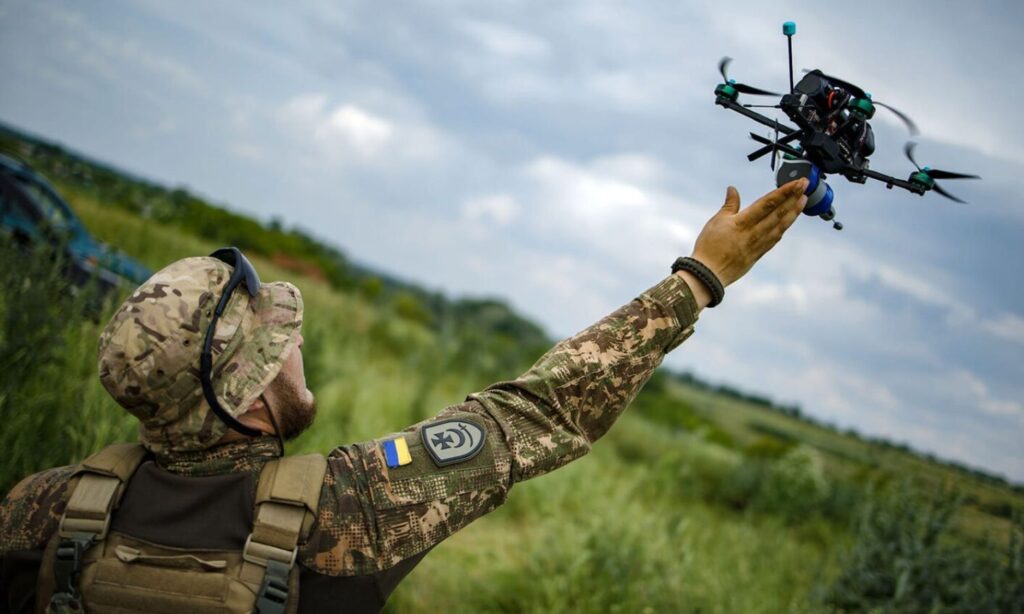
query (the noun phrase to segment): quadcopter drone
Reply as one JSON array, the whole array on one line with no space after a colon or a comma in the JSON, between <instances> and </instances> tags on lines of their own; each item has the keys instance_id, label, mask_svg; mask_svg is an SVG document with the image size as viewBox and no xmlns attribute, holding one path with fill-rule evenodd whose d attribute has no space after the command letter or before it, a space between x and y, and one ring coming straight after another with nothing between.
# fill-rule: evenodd
<instances>
[{"instance_id":1,"label":"quadcopter drone","mask_svg":"<svg viewBox=\"0 0 1024 614\"><path fill-rule=\"evenodd\" d=\"M783 95L729 80L727 70L732 58L722 58L718 67L724 81L715 88L716 104L739 113L775 131L774 139L751 132L750 137L764 146L746 156L751 162L771 153L771 164L778 186L800 178L808 178L806 214L832 222L836 230L842 230L842 224L834 220L833 190L825 181L827 174L839 174L851 182L862 184L869 178L881 181L890 189L896 186L922 196L932 190L956 202L964 202L943 189L935 180L974 178L979 176L921 167L914 158L915 142L907 142L903 151L916 169L905 181L870 169L868 158L875 152L875 141L870 122L878 106L895 114L908 128L912 136L918 133L916 126L908 116L893 107L872 99L871 94L853 84L815 69L808 72L794 85L793 72L792 36L796 33L796 23L786 21L782 30L788 41L790 91ZM739 104L739 94L782 97L776 105ZM751 110L756 107L781 109L794 124L795 128ZM782 152L781 163L777 164L778 152Z\"/></svg>"}]
</instances>

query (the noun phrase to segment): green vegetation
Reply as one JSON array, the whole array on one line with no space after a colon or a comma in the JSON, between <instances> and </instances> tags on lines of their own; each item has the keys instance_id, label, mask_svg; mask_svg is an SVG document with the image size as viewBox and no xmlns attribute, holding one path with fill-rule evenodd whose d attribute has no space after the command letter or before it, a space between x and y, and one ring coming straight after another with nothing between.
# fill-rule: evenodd
<instances>
[{"instance_id":1,"label":"green vegetation","mask_svg":"<svg viewBox=\"0 0 1024 614\"><path fill-rule=\"evenodd\" d=\"M1020 612L1024 601L1023 497L1002 479L922 457L903 447L870 441L804 419L799 409L703 383L684 375L658 372L627 413L590 456L559 471L515 487L506 505L458 534L428 556L391 599L389 611L554 612ZM328 451L337 444L371 438L420 420L496 380L514 377L549 346L542 331L495 300L450 300L353 266L344 256L305 235L218 209L187 193L149 184L8 132L0 145L49 175L96 236L154 267L231 242L247 248L264 279L291 279L301 288L306 302L305 368L322 410L315 427L291 446L293 452ZM96 378L95 343L105 316L93 318L95 297L68 289L45 252L26 254L4 248L0 255L0 441L0 489L5 491L27 473L73 462L108 443L133 438L133 420L110 400Z\"/></svg>"}]
</instances>

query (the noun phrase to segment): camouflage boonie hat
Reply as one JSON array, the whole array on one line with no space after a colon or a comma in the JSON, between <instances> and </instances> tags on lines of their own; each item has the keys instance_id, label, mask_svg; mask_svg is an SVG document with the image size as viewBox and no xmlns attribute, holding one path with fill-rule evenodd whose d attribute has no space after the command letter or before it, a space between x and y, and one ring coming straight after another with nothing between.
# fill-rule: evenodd
<instances>
[{"instance_id":1,"label":"camouflage boonie hat","mask_svg":"<svg viewBox=\"0 0 1024 614\"><path fill-rule=\"evenodd\" d=\"M117 402L140 420L140 437L147 448L157 454L201 450L216 444L228 427L212 412L201 391L200 356L206 331L217 303L233 269L216 258L198 257L179 260L153 275L124 302L101 333L98 352L100 381ZM264 283L255 298L242 288L234 292L218 321L212 346L213 367L212 382L218 401L233 418L243 414L279 372L288 353L297 345L302 322L303 302L299 290L288 282Z\"/></svg>"}]
</instances>

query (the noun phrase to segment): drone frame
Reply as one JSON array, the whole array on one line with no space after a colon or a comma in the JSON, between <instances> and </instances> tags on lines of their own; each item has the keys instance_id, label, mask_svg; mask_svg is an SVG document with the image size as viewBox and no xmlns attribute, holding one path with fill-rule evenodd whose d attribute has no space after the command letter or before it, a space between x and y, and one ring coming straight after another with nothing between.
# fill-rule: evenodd
<instances>
[{"instance_id":1,"label":"drone frame","mask_svg":"<svg viewBox=\"0 0 1024 614\"><path fill-rule=\"evenodd\" d=\"M749 161L753 161L773 151L781 151L801 159L809 159L806 151L789 145L793 140L802 140L811 136L804 130L798 129L754 111L736 102L738 95L731 97L719 92L716 96L715 104L734 111L785 136L773 140L750 132L751 138L764 145L747 156ZM889 189L899 187L922 196L932 188L928 186L898 178L865 168L860 168L846 163L837 172L852 182L864 184L868 178L880 181Z\"/></svg>"}]
</instances>

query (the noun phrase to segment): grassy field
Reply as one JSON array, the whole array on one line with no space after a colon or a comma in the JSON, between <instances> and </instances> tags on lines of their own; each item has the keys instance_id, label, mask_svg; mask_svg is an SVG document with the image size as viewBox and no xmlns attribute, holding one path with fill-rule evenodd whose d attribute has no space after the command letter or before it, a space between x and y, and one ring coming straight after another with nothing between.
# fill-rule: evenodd
<instances>
[{"instance_id":1,"label":"grassy field","mask_svg":"<svg viewBox=\"0 0 1024 614\"><path fill-rule=\"evenodd\" d=\"M767 438L810 446L821 453L830 474L847 479L873 474L884 480L898 480L900 476L912 476L914 480L934 490L953 489L969 504L962 507L956 521L973 536L996 535L1004 542L1010 538L1013 526L1010 515L993 515L983 510L1021 509L1024 497L1005 486L977 479L949 466L936 463L906 450L882 446L776 412L766 410L761 406L732 399L677 382L672 383L672 393L690 404L746 449Z\"/></svg>"},{"instance_id":2,"label":"grassy field","mask_svg":"<svg viewBox=\"0 0 1024 614\"><path fill-rule=\"evenodd\" d=\"M685 432L672 434L636 416L626 416L588 458L552 475L517 486L505 507L476 523L429 556L394 596L389 608L399 612L444 608L459 611L606 611L618 603L620 611L633 611L638 602L654 611L773 612L805 609L808 589L824 579L834 557L820 535L770 517L756 518L705 504L684 486L677 491L672 483L687 481L687 472L731 468L739 462L736 454ZM444 358L436 335L419 326L257 258L254 263L265 279L289 279L301 288L306 304L306 343L320 410L316 426L293 445L292 452L328 451L338 444L370 438L399 429L461 399L491 382L463 373L436 373L423 367ZM100 239L117 244L154 268L183 256L212 251L216 245L183 236L131 215L104 207L88 197L65 188L86 224ZM638 458L637 449L648 455L653 446L671 452L667 458ZM119 425L110 435L123 435L131 423L109 407ZM89 387L95 404L107 406L97 383ZM747 588L735 592L736 582Z\"/></svg>"},{"instance_id":3,"label":"grassy field","mask_svg":"<svg viewBox=\"0 0 1024 614\"><path fill-rule=\"evenodd\" d=\"M388 611L523 612L968 612L1020 611L1024 600L1024 553L1019 512L1024 503L1017 492L905 451L879 445L659 374L591 455L557 472L514 487L506 505L458 534L429 555L389 601ZM302 276L292 260L257 255L253 259L263 279L288 279L300 287L306 302L305 354L309 382L319 399L320 414L314 427L291 446L290 452L329 451L336 445L375 437L429 416L497 379L514 377L536 357L538 349L489 342L465 322L456 327L436 325L408 296L380 295L327 283L322 275ZM71 463L110 442L134 438L132 419L106 396L95 374L95 343L101 323L79 315L84 297L69 296L44 262L2 260L0 414L5 424L0 440L0 488L7 489L21 476L53 465ZM75 182L58 184L94 235L157 268L182 257L211 252L219 243L170 223L141 215Z\"/></svg>"}]
</instances>

